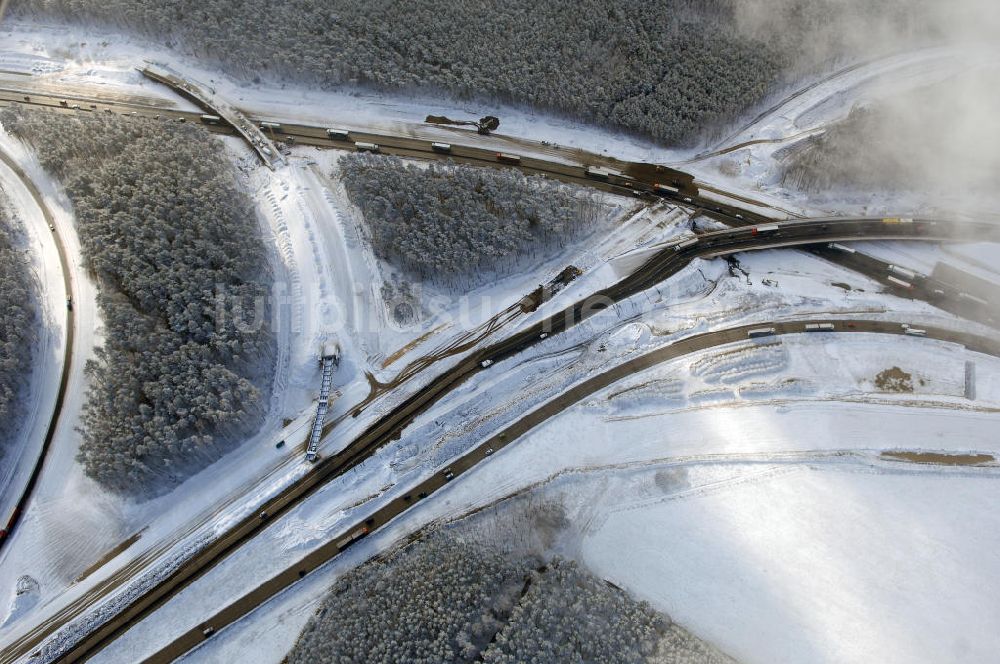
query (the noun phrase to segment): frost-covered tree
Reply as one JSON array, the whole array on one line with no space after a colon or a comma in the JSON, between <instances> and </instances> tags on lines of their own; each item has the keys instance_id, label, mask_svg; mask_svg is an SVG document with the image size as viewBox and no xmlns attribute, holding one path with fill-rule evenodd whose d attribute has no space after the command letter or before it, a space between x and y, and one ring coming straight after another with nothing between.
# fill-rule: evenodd
<instances>
[{"instance_id":1,"label":"frost-covered tree","mask_svg":"<svg viewBox=\"0 0 1000 664\"><path fill-rule=\"evenodd\" d=\"M435 664L472 661L502 626L523 586L525 575L532 566L527 559L513 559L478 546L463 543L445 534L437 534L386 559L371 562L349 572L336 582L316 615L310 620L287 659L288 664L340 663L344 664L389 663Z\"/></svg>"},{"instance_id":2,"label":"frost-covered tree","mask_svg":"<svg viewBox=\"0 0 1000 664\"><path fill-rule=\"evenodd\" d=\"M376 253L415 278L453 287L474 287L487 282L497 274L510 274L532 257L543 256L555 245L563 245L591 229L599 216L600 204L594 194L538 176L526 176L512 168L501 170L448 163L420 166L403 162L400 158L352 153L340 159L342 178L351 200L361 209Z\"/></svg>"},{"instance_id":3,"label":"frost-covered tree","mask_svg":"<svg viewBox=\"0 0 1000 664\"><path fill-rule=\"evenodd\" d=\"M535 556L516 553L511 548L489 546L477 535L490 530L482 519L493 521L495 514L471 516L471 530L451 527L410 544L402 550L349 571L337 581L285 660L290 664L444 663L478 661L508 664L531 662L542 664L732 664L732 660L618 588L590 574L574 562L556 559L543 566Z\"/></svg>"},{"instance_id":4,"label":"frost-covered tree","mask_svg":"<svg viewBox=\"0 0 1000 664\"><path fill-rule=\"evenodd\" d=\"M73 205L84 259L101 287L98 301L105 325L105 342L87 368L91 379L83 419L83 437L79 457L89 475L113 491L147 496L164 490L217 459L260 424L273 371L274 341L269 328L238 325L231 302L250 303L270 291L271 276L252 201L239 185L219 143L202 128L149 119L84 113L69 116L49 111L8 109L0 115L4 127L33 147L43 167L61 181Z\"/></svg>"},{"instance_id":5,"label":"frost-covered tree","mask_svg":"<svg viewBox=\"0 0 1000 664\"><path fill-rule=\"evenodd\" d=\"M37 318L37 293L31 276L30 265L18 244L19 228L2 191L0 191L0 457L3 453L3 446L17 430L23 420L25 392L28 388L32 357L35 346Z\"/></svg>"},{"instance_id":6,"label":"frost-covered tree","mask_svg":"<svg viewBox=\"0 0 1000 664\"><path fill-rule=\"evenodd\" d=\"M583 570L575 562L556 560L543 571L533 573L531 585L512 614L510 620L484 654L483 661L498 664L518 664L522 662L575 662L590 664L638 663L645 661L656 652L666 621L646 604L634 601L627 595Z\"/></svg>"},{"instance_id":7,"label":"frost-covered tree","mask_svg":"<svg viewBox=\"0 0 1000 664\"><path fill-rule=\"evenodd\" d=\"M782 67L794 57L771 48L770 38L750 39L738 30L733 0L505 0L465 0L459 5L447 0L283 0L265 5L249 0L14 0L9 11L14 15L66 20L137 31L225 69L228 73L248 80L299 81L328 88L353 83L381 89L407 89L425 93L442 91L459 100L476 99L483 104L508 103L530 106L595 123L619 127L669 143L688 142L726 122L763 97L779 79Z\"/></svg>"}]
</instances>

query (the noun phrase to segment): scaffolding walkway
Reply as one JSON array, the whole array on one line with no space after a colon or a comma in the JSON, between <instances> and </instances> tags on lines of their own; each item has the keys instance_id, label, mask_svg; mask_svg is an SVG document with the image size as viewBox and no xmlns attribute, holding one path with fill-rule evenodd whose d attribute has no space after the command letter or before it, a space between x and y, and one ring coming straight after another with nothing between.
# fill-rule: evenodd
<instances>
[{"instance_id":1,"label":"scaffolding walkway","mask_svg":"<svg viewBox=\"0 0 1000 664\"><path fill-rule=\"evenodd\" d=\"M322 358L322 371L321 386L317 406L317 410L310 435L306 453L307 460L313 462L318 458L318 449L327 413L329 409L329 403L332 391L333 375L338 363L338 359L335 355Z\"/></svg>"}]
</instances>

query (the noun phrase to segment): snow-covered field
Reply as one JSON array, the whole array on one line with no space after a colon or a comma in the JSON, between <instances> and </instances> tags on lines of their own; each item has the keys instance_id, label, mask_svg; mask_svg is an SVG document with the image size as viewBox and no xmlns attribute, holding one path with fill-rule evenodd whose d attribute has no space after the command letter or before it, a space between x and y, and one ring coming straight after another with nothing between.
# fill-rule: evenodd
<instances>
[{"instance_id":1,"label":"snow-covered field","mask_svg":"<svg viewBox=\"0 0 1000 664\"><path fill-rule=\"evenodd\" d=\"M1000 453L1000 361L932 340L798 334L763 345L737 344L684 357L630 377L563 412L238 624L216 635L185 661L280 662L324 591L338 574L420 527L528 489L564 504L573 516L569 551L598 573L648 601L700 636L745 662L990 661L997 648L998 523L983 507L996 500L997 469L925 467L883 460L879 452L892 449ZM318 383L317 350L336 334L345 353L334 383L342 394L329 418L343 418L321 452L340 448L404 395L388 394L355 419L345 416L369 394L368 374L387 383L411 362L460 339L572 262L585 274L536 312L519 317L497 337L529 324L620 278L632 263L617 257L690 228L686 212L665 206L633 211L624 200L608 199L609 216L600 231L461 301L427 289L423 296L440 304L413 326L396 325L378 294L390 271L365 244L359 216L336 179L336 152L296 147L284 169L251 169L246 149L234 139L225 139L234 160L243 164L273 251L280 357L270 418L259 435L167 496L138 505L106 496L85 479L74 459L79 436L73 429L85 393L82 365L100 339L93 285L81 269L68 202L22 150L17 154L50 201L74 263L79 346L59 434L34 505L0 560L0 612L19 575L29 573L40 582L40 605L0 629L0 643L63 606L140 555L161 549L167 561L223 528L308 470L296 449L305 437ZM699 261L668 281L482 373L409 425L402 436L353 472L331 482L93 659L99 662L136 662L268 576L284 568L517 417L581 380L690 334L754 322L809 317L877 318L994 333L923 304L884 293L877 283L800 252L765 251L738 257L749 277L729 275L723 261ZM524 111L384 95L240 85L133 38L48 26L6 24L0 71L31 72L49 85L71 85L182 102L133 70L150 55L210 85L219 96L251 113L346 127L383 128L424 137L456 137L455 130L421 125L424 115L501 116L501 133L636 159L681 163L695 154L658 148L638 139ZM853 104L948 77L971 63L991 63L992 55L939 48L875 61L791 97L725 141L774 140L689 165L700 178L799 214L897 212L879 200L851 200L820 210L770 181L776 149L847 114ZM933 247L880 242L871 253L926 272L943 260L996 281L996 245ZM53 314L62 303L49 247L39 262ZM910 375L910 390L896 393L879 387L879 373L896 368ZM37 227L37 212L0 171L22 217ZM407 395L458 359L450 356L405 384ZM134 533L141 537L84 579L78 576ZM966 361L976 365L976 398L965 398ZM46 341L60 358L58 329ZM37 390L52 389L51 378L39 378ZM59 375L47 364L38 375Z\"/></svg>"},{"instance_id":2,"label":"snow-covered field","mask_svg":"<svg viewBox=\"0 0 1000 664\"><path fill-rule=\"evenodd\" d=\"M997 359L973 355L980 376L976 402L963 399L966 351L954 345L908 338L888 349L877 336L863 335L832 344L820 336L800 335L750 353L735 345L664 365L621 382L563 413L392 526L350 551L348 562L389 545L400 536L436 519L448 518L567 472L611 465L636 470L653 463L724 459L747 464L800 463L856 452L862 464L877 463L878 449L923 449L998 452L990 430L997 422L1000 387L990 378L1000 367ZM400 441L298 507L228 561L172 600L158 614L105 650L101 662L132 661L169 640L164 623L177 630L197 624L218 607L253 587L255 581L277 572L339 532L348 523L389 500L528 408L577 380L679 336L764 316L783 317L841 312L878 317L880 307L912 321L935 315L920 305L865 292L840 302L823 298L824 289L843 298L844 291L816 279L824 263L805 255L785 266L785 256L769 255L743 261L752 275L785 271L773 301L753 310L742 279L723 277L717 264L703 264L680 283L704 283L697 269L722 282L707 291L690 285L685 298L671 297L674 306L639 295L636 318L626 307L552 342L554 347L524 354L417 419ZM188 657L190 661L220 661L246 656L251 633L259 661L279 661L327 583L346 565L337 560L307 581L303 590L285 594L250 618L212 638L209 645ZM912 374L913 394L880 393L873 383L880 372L895 366ZM614 393L657 382L664 386L659 399L654 392L633 400ZM661 606L698 634L703 627ZM596 517L573 519L593 529ZM827 265L831 279L849 278ZM603 326L608 332L595 338L593 329ZM697 326L674 326L682 320ZM641 540L644 530L630 535Z\"/></svg>"},{"instance_id":3,"label":"snow-covered field","mask_svg":"<svg viewBox=\"0 0 1000 664\"><path fill-rule=\"evenodd\" d=\"M570 511L575 552L591 569L654 604L695 633L747 662L814 661L815 647L826 648L820 661L870 661L866 654L891 652L901 638L918 642L901 653L920 653L919 644L946 635L970 645L971 661L988 661L995 634L987 627L996 610L990 581L976 587L973 577L995 578L995 538L983 527L981 508L995 495L996 472L928 470L878 460L877 450L899 448L1000 451L990 429L997 425L997 414L959 412L918 403L881 405L793 398L779 403L721 404L626 420L609 418L604 403L587 403L563 414L454 484L446 492L311 577L302 588L286 594L191 654L186 661L228 661L253 654L256 661L279 661L323 590L348 565L423 523L457 514L533 485L551 486ZM197 607L210 595L221 601L240 579L279 569L292 555L303 556L303 531L314 537L319 513L343 514L329 501L327 510L315 506L262 540L255 563L249 556L168 607L159 619L180 627L198 623ZM163 623L151 621L106 651L104 662L129 661L157 642ZM857 606L896 618L888 625L858 620ZM881 367L877 341L868 341L868 374ZM795 377L838 375L833 364L813 374L800 368ZM941 646L926 651L930 656L897 660L940 662ZM844 579L847 566L866 568L855 584ZM943 556L952 541L962 542L954 560ZM836 648L826 646L840 634L854 634ZM814 352L821 343L809 337L798 341ZM942 614L954 611L945 623L932 611L937 600ZM882 572L894 581L864 585ZM850 370L840 376L847 384L855 380ZM914 357L903 348L898 357Z\"/></svg>"},{"instance_id":4,"label":"snow-covered field","mask_svg":"<svg viewBox=\"0 0 1000 664\"><path fill-rule=\"evenodd\" d=\"M1000 645L998 633L1000 560L996 552L997 513L983 508L1000 498L997 472L930 472L920 469L889 468L866 462L803 462L789 465L714 463L668 466L633 475L622 474L589 479L571 486L587 496L604 480L618 491L601 491L624 500L610 509L605 498L599 525L580 543L582 559L593 571L627 588L742 662L992 662Z\"/></svg>"}]
</instances>

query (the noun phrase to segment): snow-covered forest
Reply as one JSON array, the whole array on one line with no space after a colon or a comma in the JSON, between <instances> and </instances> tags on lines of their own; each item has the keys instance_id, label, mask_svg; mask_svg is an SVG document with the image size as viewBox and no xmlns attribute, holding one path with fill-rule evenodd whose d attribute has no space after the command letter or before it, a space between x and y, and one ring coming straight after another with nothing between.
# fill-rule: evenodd
<instances>
[{"instance_id":1,"label":"snow-covered forest","mask_svg":"<svg viewBox=\"0 0 1000 664\"><path fill-rule=\"evenodd\" d=\"M484 662L500 664L515 664L528 661L557 662L644 662L654 653L666 622L646 604L636 602L623 593L584 571L574 562L557 560L541 571L533 572L528 589L513 612L510 619L483 657Z\"/></svg>"},{"instance_id":2,"label":"snow-covered forest","mask_svg":"<svg viewBox=\"0 0 1000 664\"><path fill-rule=\"evenodd\" d=\"M442 662L470 662L486 647L513 610L533 563L528 558L511 558L482 547L466 544L442 534L437 534L386 559L373 561L350 572L336 582L317 613L306 626L296 645L287 658L288 664L310 664L326 662L438 664Z\"/></svg>"},{"instance_id":3,"label":"snow-covered forest","mask_svg":"<svg viewBox=\"0 0 1000 664\"><path fill-rule=\"evenodd\" d=\"M150 495L165 490L220 457L261 422L273 369L274 339L267 323L260 327L236 320L234 302L240 301L248 316L254 312L254 298L269 295L271 276L252 201L236 182L231 164L223 157L221 144L201 128L142 118L5 109L0 118L6 129L32 146L44 168L60 180L72 202L86 265L98 280L106 340L87 369L91 378L82 427L84 437L79 457L89 475L111 490L134 495Z\"/></svg>"},{"instance_id":4,"label":"snow-covered forest","mask_svg":"<svg viewBox=\"0 0 1000 664\"><path fill-rule=\"evenodd\" d=\"M311 664L315 662L390 663L489 662L511 664L530 661L617 664L668 662L675 664L723 664L732 661L658 613L568 560L548 560L491 546L444 529L389 556L366 563L338 579L314 617L310 620L286 661L290 664Z\"/></svg>"},{"instance_id":5,"label":"snow-covered forest","mask_svg":"<svg viewBox=\"0 0 1000 664\"><path fill-rule=\"evenodd\" d=\"M785 59L764 40L746 38L737 28L730 0L660 0L651 4L620 0L470 0L458 6L445 0L359 2L355 0L288 0L263 6L250 0L16 0L11 7L12 14L117 27L138 32L222 67L226 72L244 79L293 80L330 88L344 83L445 94L461 99L522 104L600 124L624 128L669 143L687 142L726 122L761 99L780 75Z\"/></svg>"},{"instance_id":6,"label":"snow-covered forest","mask_svg":"<svg viewBox=\"0 0 1000 664\"><path fill-rule=\"evenodd\" d=\"M493 169L447 163L424 166L404 163L400 158L352 153L340 159L342 178L349 196L362 211L376 254L415 278L443 286L467 289L486 283L497 276L511 274L527 260L546 253L554 246L561 246L593 228L603 209L598 195L538 176L526 176L514 169Z\"/></svg>"},{"instance_id":7,"label":"snow-covered forest","mask_svg":"<svg viewBox=\"0 0 1000 664\"><path fill-rule=\"evenodd\" d=\"M17 239L18 229L2 191L0 191L0 457L3 453L3 448L22 421L19 411L29 379L35 337L37 299L28 261L18 247Z\"/></svg>"},{"instance_id":8,"label":"snow-covered forest","mask_svg":"<svg viewBox=\"0 0 1000 664\"><path fill-rule=\"evenodd\" d=\"M830 126L823 134L789 150L784 166L783 184L812 192L820 192L830 189L881 189L940 193L955 191L993 195L1000 176L1000 161L997 157L997 147L1000 143L1000 97L989 92L1000 86L1000 69L983 69L854 109L847 118Z\"/></svg>"}]
</instances>

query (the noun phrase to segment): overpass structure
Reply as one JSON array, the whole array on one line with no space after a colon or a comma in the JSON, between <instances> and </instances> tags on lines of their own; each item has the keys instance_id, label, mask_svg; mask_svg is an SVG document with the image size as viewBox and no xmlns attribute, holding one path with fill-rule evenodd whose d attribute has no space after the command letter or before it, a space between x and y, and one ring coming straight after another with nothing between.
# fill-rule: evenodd
<instances>
[{"instance_id":1,"label":"overpass structure","mask_svg":"<svg viewBox=\"0 0 1000 664\"><path fill-rule=\"evenodd\" d=\"M162 64L148 63L138 70L147 78L168 86L203 108L206 112L219 118L219 125L223 122L244 139L258 155L263 163L272 170L285 163L276 147L253 122L246 117L241 111L218 99L212 94L179 73ZM214 120L206 124L215 124Z\"/></svg>"}]
</instances>

